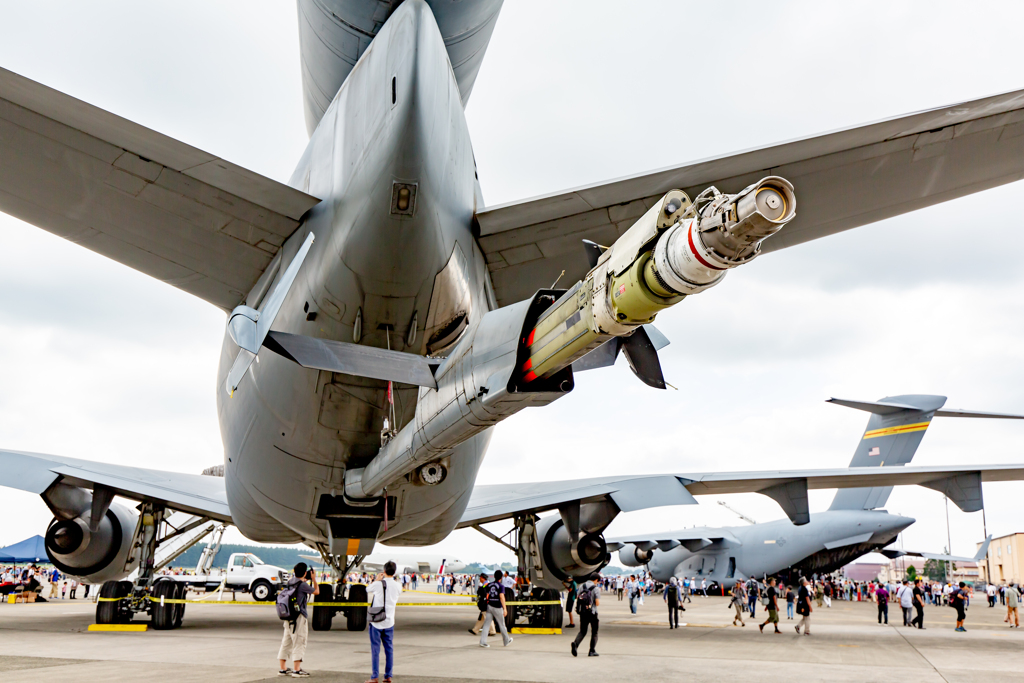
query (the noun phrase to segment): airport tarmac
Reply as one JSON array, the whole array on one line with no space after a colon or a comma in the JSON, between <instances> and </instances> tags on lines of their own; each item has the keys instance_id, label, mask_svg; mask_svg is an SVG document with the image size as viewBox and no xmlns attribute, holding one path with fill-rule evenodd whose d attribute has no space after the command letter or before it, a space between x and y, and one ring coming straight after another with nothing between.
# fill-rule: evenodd
<instances>
[{"instance_id":1,"label":"airport tarmac","mask_svg":"<svg viewBox=\"0 0 1024 683\"><path fill-rule=\"evenodd\" d=\"M565 630L562 635L517 635L510 647L502 647L500 636L491 638L491 649L482 649L466 630L477 616L473 607L400 607L397 618L395 680L425 683L436 681L715 681L724 680L825 682L914 680L918 683L995 683L1024 681L1024 632L1004 625L1005 607L989 608L980 600L968 611L967 633L954 633L954 610L944 607L929 607L925 614L926 631L877 624L874 604L834 601L832 609L817 609L813 616L813 637L797 636L792 621L782 620L782 634L760 633L755 622L743 628L729 626L733 612L723 597L695 598L680 617L688 626L669 630L661 596L649 598L636 616L630 614L627 603L605 595L601 602L600 658L571 657L568 645L576 630ZM282 628L271 607L188 605L182 629L139 633L88 633L95 612L92 601L59 600L45 604L0 605L0 679L6 683L41 681L109 682L114 680L209 681L238 683L278 678L275 661ZM342 618L332 632L311 633L304 667L316 681L362 683L369 673L369 644L366 632L346 632ZM439 595L403 594L403 600L435 600ZM890 616L901 622L899 607L890 606ZM756 622L765 618L759 607Z\"/></svg>"}]
</instances>

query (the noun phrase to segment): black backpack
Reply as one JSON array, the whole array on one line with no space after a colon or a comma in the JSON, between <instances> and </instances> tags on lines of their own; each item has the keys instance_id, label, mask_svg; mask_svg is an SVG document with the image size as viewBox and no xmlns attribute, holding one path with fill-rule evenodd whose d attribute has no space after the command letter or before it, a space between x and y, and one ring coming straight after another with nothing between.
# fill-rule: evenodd
<instances>
[{"instance_id":1,"label":"black backpack","mask_svg":"<svg viewBox=\"0 0 1024 683\"><path fill-rule=\"evenodd\" d=\"M584 587L581 587L578 592L576 600L576 612L581 615L585 612L590 613L593 607L593 589Z\"/></svg>"},{"instance_id":2,"label":"black backpack","mask_svg":"<svg viewBox=\"0 0 1024 683\"><path fill-rule=\"evenodd\" d=\"M679 597L678 592L678 587L671 584L665 588L667 597L671 604L674 602L678 602Z\"/></svg>"}]
</instances>

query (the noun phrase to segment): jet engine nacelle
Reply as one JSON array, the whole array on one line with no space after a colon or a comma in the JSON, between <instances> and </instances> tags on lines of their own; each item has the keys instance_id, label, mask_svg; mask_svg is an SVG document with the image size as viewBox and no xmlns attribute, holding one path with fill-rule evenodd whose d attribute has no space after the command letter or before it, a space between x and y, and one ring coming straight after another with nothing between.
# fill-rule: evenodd
<instances>
[{"instance_id":1,"label":"jet engine nacelle","mask_svg":"<svg viewBox=\"0 0 1024 683\"><path fill-rule=\"evenodd\" d=\"M561 517L555 514L538 520L536 527L536 535L539 542L540 558L544 577L530 577L535 585L545 588L559 589L571 578L579 579L603 568L611 560L602 534L581 532L578 542L574 545L571 540Z\"/></svg>"},{"instance_id":2,"label":"jet engine nacelle","mask_svg":"<svg viewBox=\"0 0 1024 683\"><path fill-rule=\"evenodd\" d=\"M631 544L628 544L619 550L619 560L624 566L631 567L638 567L643 566L649 563L653 557L653 550L643 550Z\"/></svg>"},{"instance_id":3,"label":"jet engine nacelle","mask_svg":"<svg viewBox=\"0 0 1024 683\"><path fill-rule=\"evenodd\" d=\"M129 558L138 524L139 515L134 511L117 504L111 504L95 532L89 530L88 512L69 520L56 518L50 523L45 536L45 545L48 557L55 567L66 574L77 577L91 584L99 584L109 580L119 580L125 578L138 565L138 557Z\"/></svg>"}]
</instances>

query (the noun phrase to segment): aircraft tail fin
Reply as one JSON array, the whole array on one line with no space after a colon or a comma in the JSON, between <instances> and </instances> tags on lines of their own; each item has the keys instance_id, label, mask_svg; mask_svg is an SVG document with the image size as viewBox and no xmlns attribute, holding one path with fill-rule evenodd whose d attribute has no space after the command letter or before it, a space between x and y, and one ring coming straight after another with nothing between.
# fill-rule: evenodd
<instances>
[{"instance_id":1,"label":"aircraft tail fin","mask_svg":"<svg viewBox=\"0 0 1024 683\"><path fill-rule=\"evenodd\" d=\"M984 559L987 555L992 536L988 535L976 554L974 558L974 562L979 562Z\"/></svg>"},{"instance_id":2,"label":"aircraft tail fin","mask_svg":"<svg viewBox=\"0 0 1024 683\"><path fill-rule=\"evenodd\" d=\"M983 417L1003 419L1024 419L1023 415L1016 415L954 409L942 409L947 397L934 395L902 395L882 399L874 402L856 401L832 398L828 402L853 408L871 413L866 429L850 463L850 467L887 466L902 466L911 462L933 417ZM830 510L863 509L875 509L885 505L892 487L840 489L831 505Z\"/></svg>"}]
</instances>

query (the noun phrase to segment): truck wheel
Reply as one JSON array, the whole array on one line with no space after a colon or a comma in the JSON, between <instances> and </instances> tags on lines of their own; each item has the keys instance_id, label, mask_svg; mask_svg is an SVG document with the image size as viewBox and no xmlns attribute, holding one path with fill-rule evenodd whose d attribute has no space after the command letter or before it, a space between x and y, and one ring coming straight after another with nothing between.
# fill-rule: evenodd
<instances>
[{"instance_id":1,"label":"truck wheel","mask_svg":"<svg viewBox=\"0 0 1024 683\"><path fill-rule=\"evenodd\" d=\"M263 602L274 599L275 595L275 591L269 582L264 579L260 579L254 582L250 590L252 597L257 601Z\"/></svg>"},{"instance_id":2,"label":"truck wheel","mask_svg":"<svg viewBox=\"0 0 1024 683\"><path fill-rule=\"evenodd\" d=\"M362 607L350 607L346 608L347 630L352 631L364 631L367 626L367 616L368 608L364 606ZM352 602L363 603L367 602L367 593L366 586L362 585L351 585L349 588L347 602Z\"/></svg>"},{"instance_id":3,"label":"truck wheel","mask_svg":"<svg viewBox=\"0 0 1024 683\"><path fill-rule=\"evenodd\" d=\"M319 589L319 595L314 596L314 602L307 605L311 611L311 628L315 631L327 631L331 630L335 608L331 607L316 607L317 603L328 603L334 601L333 586L329 584L320 584Z\"/></svg>"},{"instance_id":4,"label":"truck wheel","mask_svg":"<svg viewBox=\"0 0 1024 683\"><path fill-rule=\"evenodd\" d=\"M129 591L123 589L123 582L113 581L105 581L100 589L96 612L96 624L110 624L123 623L123 618L121 614L121 601L115 599L127 597Z\"/></svg>"},{"instance_id":5,"label":"truck wheel","mask_svg":"<svg viewBox=\"0 0 1024 683\"><path fill-rule=\"evenodd\" d=\"M180 604L175 604L173 614L173 628L181 628L184 613L186 605L182 603ZM188 585L183 583L179 584L175 584L176 590L174 595L175 599L187 599Z\"/></svg>"},{"instance_id":6,"label":"truck wheel","mask_svg":"<svg viewBox=\"0 0 1024 683\"><path fill-rule=\"evenodd\" d=\"M169 630L174 628L174 620L175 604L160 605L160 599L175 599L177 592L176 584L170 580L156 581L151 591L152 600L150 604L151 624L154 630Z\"/></svg>"}]
</instances>

